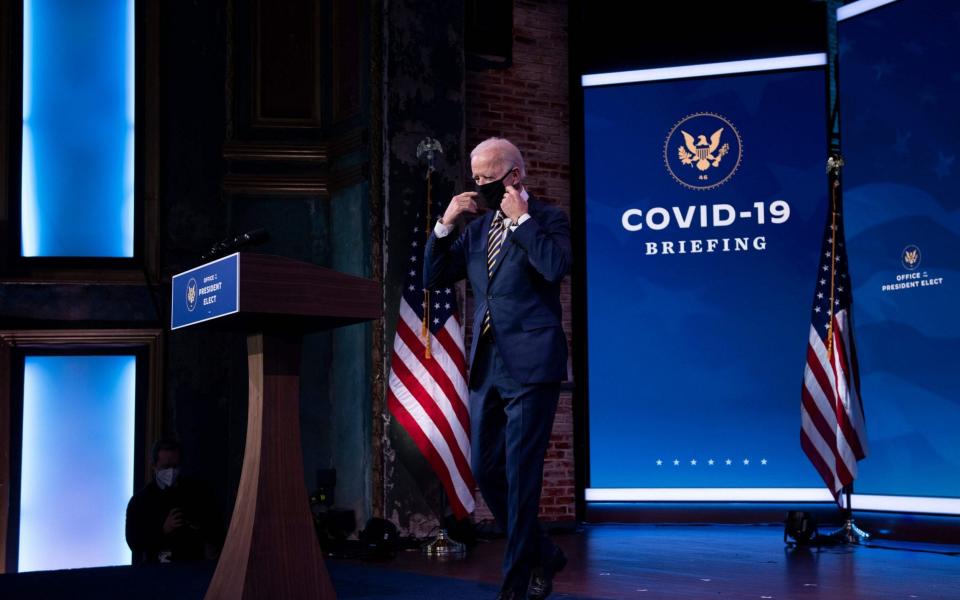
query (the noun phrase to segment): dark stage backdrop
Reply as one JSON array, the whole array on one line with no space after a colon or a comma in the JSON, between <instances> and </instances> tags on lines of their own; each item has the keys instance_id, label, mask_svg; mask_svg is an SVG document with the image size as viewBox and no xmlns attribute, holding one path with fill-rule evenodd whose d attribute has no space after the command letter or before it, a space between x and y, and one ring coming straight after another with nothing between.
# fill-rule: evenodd
<instances>
[{"instance_id":1,"label":"dark stage backdrop","mask_svg":"<svg viewBox=\"0 0 960 600\"><path fill-rule=\"evenodd\" d=\"M812 296L827 199L824 166L827 152L823 55L807 55L804 68L609 85L590 77L584 79L587 307L589 403L589 476L587 500L809 499L829 496L799 446L800 396ZM671 77L676 73L646 72L640 76ZM730 488L753 489L749 496Z\"/></svg>"},{"instance_id":2,"label":"dark stage backdrop","mask_svg":"<svg viewBox=\"0 0 960 600\"><path fill-rule=\"evenodd\" d=\"M960 320L957 310L960 275L960 167L956 163L960 133L960 67L960 7L954 0L901 0L843 20L856 3L839 12L842 147L846 160L843 189L851 273L855 286L855 326L859 343L863 398L871 447L868 459L862 462L857 492L873 494L960 497L960 435ZM960 513L960 501L939 504Z\"/></svg>"}]
</instances>

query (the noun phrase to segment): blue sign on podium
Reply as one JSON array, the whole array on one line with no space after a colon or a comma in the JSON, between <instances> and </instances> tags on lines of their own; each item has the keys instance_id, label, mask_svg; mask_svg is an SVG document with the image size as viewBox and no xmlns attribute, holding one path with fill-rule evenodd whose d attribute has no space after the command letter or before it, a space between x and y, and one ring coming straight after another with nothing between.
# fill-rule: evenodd
<instances>
[{"instance_id":1,"label":"blue sign on podium","mask_svg":"<svg viewBox=\"0 0 960 600\"><path fill-rule=\"evenodd\" d=\"M239 309L239 253L235 253L176 275L172 278L171 328L173 330L236 313Z\"/></svg>"}]
</instances>

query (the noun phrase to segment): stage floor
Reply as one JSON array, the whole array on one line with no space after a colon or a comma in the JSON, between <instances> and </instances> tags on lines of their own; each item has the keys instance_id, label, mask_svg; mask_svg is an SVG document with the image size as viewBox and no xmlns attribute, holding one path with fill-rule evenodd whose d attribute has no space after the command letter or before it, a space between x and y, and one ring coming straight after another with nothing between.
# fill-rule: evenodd
<instances>
[{"instance_id":1,"label":"stage floor","mask_svg":"<svg viewBox=\"0 0 960 600\"><path fill-rule=\"evenodd\" d=\"M782 526L764 525L592 525L574 533L555 535L554 540L564 548L571 562L556 580L554 598L581 599L785 599L960 599L960 547L877 542L869 546L810 549L787 549L782 541ZM376 562L330 558L326 561L339 599L493 600L496 593L503 539L478 543L463 561L434 561L415 551L403 552L394 558ZM9 600L22 598L117 599L157 600L169 598L201 600L210 580L212 564L110 568L0 575L0 599Z\"/></svg>"},{"instance_id":2,"label":"stage floor","mask_svg":"<svg viewBox=\"0 0 960 600\"><path fill-rule=\"evenodd\" d=\"M619 599L624 598L669 598L699 600L707 598L797 599L960 599L960 547L876 542L859 547L787 548L783 541L783 527L778 525L591 525L579 532L552 536L570 558L567 568L555 578L555 597ZM415 552L402 553L388 564L390 569L495 584L499 581L499 561L502 554L503 540L479 543L462 562L434 562Z\"/></svg>"}]
</instances>

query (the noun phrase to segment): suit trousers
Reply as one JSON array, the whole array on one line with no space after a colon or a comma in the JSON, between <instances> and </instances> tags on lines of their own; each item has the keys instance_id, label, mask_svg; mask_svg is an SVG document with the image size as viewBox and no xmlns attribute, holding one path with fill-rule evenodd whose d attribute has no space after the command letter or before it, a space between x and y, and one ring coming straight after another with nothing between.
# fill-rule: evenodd
<instances>
[{"instance_id":1,"label":"suit trousers","mask_svg":"<svg viewBox=\"0 0 960 600\"><path fill-rule=\"evenodd\" d=\"M559 398L559 383L520 384L508 373L494 341L486 336L479 340L472 367L470 391L472 453L472 467L476 482L499 527L507 536L503 565L503 590L520 593L524 598L532 569L539 565L542 556L552 556L553 545L540 526L538 518L545 455Z\"/></svg>"}]
</instances>

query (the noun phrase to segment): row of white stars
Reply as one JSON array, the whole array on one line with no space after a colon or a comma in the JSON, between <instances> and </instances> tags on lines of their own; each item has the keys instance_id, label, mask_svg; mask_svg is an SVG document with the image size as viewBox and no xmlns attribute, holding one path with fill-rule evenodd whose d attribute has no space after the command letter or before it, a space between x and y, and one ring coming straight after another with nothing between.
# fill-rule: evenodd
<instances>
[{"instance_id":1,"label":"row of white stars","mask_svg":"<svg viewBox=\"0 0 960 600\"><path fill-rule=\"evenodd\" d=\"M446 295L452 294L452 290L450 288L446 288L442 293ZM417 289L415 285L411 284L407 287L411 291L413 291ZM438 289L438 291L432 292L436 294L441 293ZM421 288L421 291L426 291L425 288ZM411 273L411 276L415 275L415 273Z\"/></svg>"},{"instance_id":2,"label":"row of white stars","mask_svg":"<svg viewBox=\"0 0 960 600\"><path fill-rule=\"evenodd\" d=\"M721 462L727 466L731 466L734 461L728 458ZM741 461L744 466L748 466L752 462L747 457ZM707 466L712 466L719 462L712 459L707 460ZM655 462L658 467L663 465L666 462L658 458ZM691 459L688 463L692 466L696 466L699 462L695 459ZM768 459L762 458L759 463L765 467L768 463ZM681 462L679 459L675 459L671 462L675 466L679 466Z\"/></svg>"},{"instance_id":3,"label":"row of white stars","mask_svg":"<svg viewBox=\"0 0 960 600\"><path fill-rule=\"evenodd\" d=\"M823 286L827 283L827 279L823 279L823 278L819 280L820 285ZM841 278L846 278L846 274L842 273L840 275ZM841 290L842 292L842 287Z\"/></svg>"}]
</instances>

